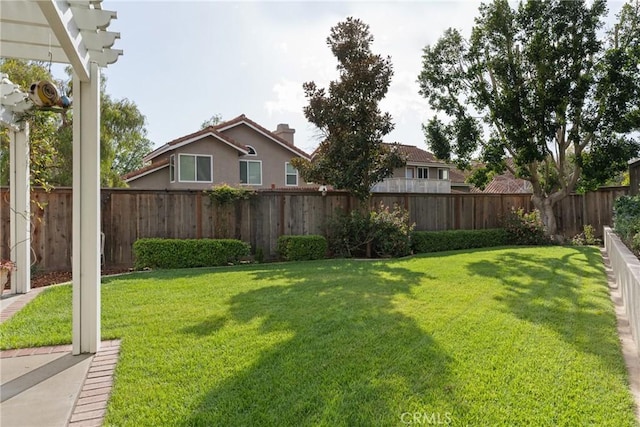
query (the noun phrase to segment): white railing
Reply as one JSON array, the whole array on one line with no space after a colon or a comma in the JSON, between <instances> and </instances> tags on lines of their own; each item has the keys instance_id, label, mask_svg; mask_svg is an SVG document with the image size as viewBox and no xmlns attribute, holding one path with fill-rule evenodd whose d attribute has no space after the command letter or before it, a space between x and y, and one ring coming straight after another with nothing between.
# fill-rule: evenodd
<instances>
[{"instance_id":1,"label":"white railing","mask_svg":"<svg viewBox=\"0 0 640 427\"><path fill-rule=\"evenodd\" d=\"M450 180L421 179L409 178L386 178L385 180L377 184L372 188L372 192L408 193L451 193L451 184Z\"/></svg>"},{"instance_id":2,"label":"white railing","mask_svg":"<svg viewBox=\"0 0 640 427\"><path fill-rule=\"evenodd\" d=\"M616 285L621 298L625 313L630 325L631 333L635 342L636 350L640 352L640 261L626 246L616 234L612 231L610 227L604 227L604 239L605 247L615 278Z\"/></svg>"}]
</instances>

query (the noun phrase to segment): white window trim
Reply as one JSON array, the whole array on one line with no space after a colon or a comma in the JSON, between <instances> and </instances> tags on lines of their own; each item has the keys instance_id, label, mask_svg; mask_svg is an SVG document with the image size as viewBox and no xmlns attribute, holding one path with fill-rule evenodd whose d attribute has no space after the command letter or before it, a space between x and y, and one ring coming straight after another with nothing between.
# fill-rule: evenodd
<instances>
[{"instance_id":1,"label":"white window trim","mask_svg":"<svg viewBox=\"0 0 640 427\"><path fill-rule=\"evenodd\" d=\"M169 174L171 184L176 182L176 173L177 171L175 159L175 155L173 153L169 158ZM171 173L173 170L173 177L171 177Z\"/></svg>"},{"instance_id":2,"label":"white window trim","mask_svg":"<svg viewBox=\"0 0 640 427\"><path fill-rule=\"evenodd\" d=\"M405 167L405 178L408 179L415 179L416 174L416 170L415 167L411 166L412 167ZM409 177L408 174L409 170L410 172L411 170L413 177Z\"/></svg>"},{"instance_id":3,"label":"white window trim","mask_svg":"<svg viewBox=\"0 0 640 427\"><path fill-rule=\"evenodd\" d=\"M449 174L449 169L445 168L438 168L438 179L441 180L448 180L450 179ZM440 171L445 171L448 177L440 179Z\"/></svg>"},{"instance_id":4,"label":"white window trim","mask_svg":"<svg viewBox=\"0 0 640 427\"><path fill-rule=\"evenodd\" d=\"M262 160L239 160L239 162L254 163L259 163L260 165L260 183L240 183L240 185L247 186L262 186L262 177L263 173L262 164ZM247 180L248 178L248 166L247 164Z\"/></svg>"},{"instance_id":5,"label":"white window trim","mask_svg":"<svg viewBox=\"0 0 640 427\"><path fill-rule=\"evenodd\" d=\"M297 169L289 162L285 162L285 186L293 187L297 187L299 184L299 174ZM296 183L294 184L288 184L287 181L287 177L291 175L295 175L296 179ZM296 174L292 174L287 171L287 165L291 165L294 169Z\"/></svg>"},{"instance_id":6,"label":"white window trim","mask_svg":"<svg viewBox=\"0 0 640 427\"><path fill-rule=\"evenodd\" d=\"M254 147L250 145L246 145L246 146L248 153L247 152L246 156L257 156L257 151ZM252 150L253 150L253 154L249 152Z\"/></svg>"},{"instance_id":7,"label":"white window trim","mask_svg":"<svg viewBox=\"0 0 640 427\"><path fill-rule=\"evenodd\" d=\"M201 154L180 153L178 156L178 166L177 170L178 174L178 182L183 183L213 183L213 155ZM196 180L184 180L180 179L180 167L179 169L180 161L180 157L183 156L196 157L195 168L196 168L195 172ZM208 157L210 161L211 179L206 181L201 180L197 180L198 173L197 172L197 157Z\"/></svg>"},{"instance_id":8,"label":"white window trim","mask_svg":"<svg viewBox=\"0 0 640 427\"><path fill-rule=\"evenodd\" d=\"M416 168L416 179L430 179L430 176L429 167L423 167L419 166L417 167ZM420 177L420 173L421 169L423 172L426 171L426 177L424 177L424 173L422 178Z\"/></svg>"}]
</instances>

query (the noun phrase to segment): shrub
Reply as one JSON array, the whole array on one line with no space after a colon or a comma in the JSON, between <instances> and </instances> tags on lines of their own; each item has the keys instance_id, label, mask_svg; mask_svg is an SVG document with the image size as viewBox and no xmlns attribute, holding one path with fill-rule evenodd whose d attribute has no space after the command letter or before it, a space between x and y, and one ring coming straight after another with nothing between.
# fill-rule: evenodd
<instances>
[{"instance_id":1,"label":"shrub","mask_svg":"<svg viewBox=\"0 0 640 427\"><path fill-rule=\"evenodd\" d=\"M632 251L636 254L640 253L640 233L636 233L632 238L630 246Z\"/></svg>"},{"instance_id":2,"label":"shrub","mask_svg":"<svg viewBox=\"0 0 640 427\"><path fill-rule=\"evenodd\" d=\"M513 209L506 215L503 222L503 226L509 235L511 244L520 245L546 245L551 244L551 240L545 233L545 229L538 210L534 210L530 212L524 212L523 208Z\"/></svg>"},{"instance_id":3,"label":"shrub","mask_svg":"<svg viewBox=\"0 0 640 427\"><path fill-rule=\"evenodd\" d=\"M509 244L510 240L509 236L506 230L502 229L488 229L484 230L459 230L437 231L424 231L414 232L412 238L412 246L414 253L424 253L465 249L501 246Z\"/></svg>"},{"instance_id":4,"label":"shrub","mask_svg":"<svg viewBox=\"0 0 640 427\"><path fill-rule=\"evenodd\" d=\"M577 235L572 238L572 244L577 246L588 245L594 245L598 246L602 244L602 240L595 237L595 229L592 225L588 224L583 226L583 232Z\"/></svg>"},{"instance_id":5,"label":"shrub","mask_svg":"<svg viewBox=\"0 0 640 427\"><path fill-rule=\"evenodd\" d=\"M622 196L615 200L613 209L614 213L613 219L614 225L614 230L625 242L630 242L635 235L640 232L640 195L634 196Z\"/></svg>"},{"instance_id":6,"label":"shrub","mask_svg":"<svg viewBox=\"0 0 640 427\"><path fill-rule=\"evenodd\" d=\"M367 247L371 247L371 254L380 257L396 257L409 255L411 251L411 234L415 225L409 225L408 213L405 209L397 205L390 209L381 203L379 209L366 213L355 210L347 214L340 211L329 221L328 227L330 231L328 238L331 252L337 257L358 257L367 255Z\"/></svg>"},{"instance_id":7,"label":"shrub","mask_svg":"<svg viewBox=\"0 0 640 427\"><path fill-rule=\"evenodd\" d=\"M329 231L328 238L329 249L334 256L341 257L360 257L366 255L366 247L370 239L369 235L370 231L369 217L356 210L346 213L343 211L338 210L335 214L328 222L328 227Z\"/></svg>"},{"instance_id":8,"label":"shrub","mask_svg":"<svg viewBox=\"0 0 640 427\"><path fill-rule=\"evenodd\" d=\"M231 262L236 262L241 258L250 255L250 245L242 241L231 239L170 239L146 238L137 240L133 246L136 269L149 268L171 269L178 268L185 268L204 267L226 265Z\"/></svg>"},{"instance_id":9,"label":"shrub","mask_svg":"<svg viewBox=\"0 0 640 427\"><path fill-rule=\"evenodd\" d=\"M291 261L312 260L325 258L328 245L325 237L318 235L283 235L278 238L277 245L277 251L282 259Z\"/></svg>"},{"instance_id":10,"label":"shrub","mask_svg":"<svg viewBox=\"0 0 640 427\"><path fill-rule=\"evenodd\" d=\"M411 234L416 224L409 225L409 215L407 210L397 205L391 210L381 203L379 211L372 211L370 214L370 222L372 242L372 249L375 254L380 257L399 257L411 254Z\"/></svg>"}]
</instances>

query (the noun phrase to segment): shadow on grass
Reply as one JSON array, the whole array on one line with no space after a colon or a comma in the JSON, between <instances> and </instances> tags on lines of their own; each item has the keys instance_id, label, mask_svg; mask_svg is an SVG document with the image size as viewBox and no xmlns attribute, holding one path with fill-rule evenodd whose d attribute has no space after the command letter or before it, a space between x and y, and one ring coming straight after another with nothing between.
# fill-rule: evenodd
<instances>
[{"instance_id":1,"label":"shadow on grass","mask_svg":"<svg viewBox=\"0 0 640 427\"><path fill-rule=\"evenodd\" d=\"M398 425L404 412L441 413L442 418L453 407L455 399L448 368L450 361L436 341L417 326L413 320L394 309L393 296L408 293L424 276L420 273L403 268L401 263L367 262L345 262L295 263L255 270L256 280L278 279L281 284L263 287L235 295L231 300L227 319L216 317L185 329L183 333L214 334L228 322L247 324L258 321L259 335L258 340L281 332L287 337L275 343L255 342L260 349L247 367L204 394L201 402L184 425L366 425Z\"/></svg>"},{"instance_id":2,"label":"shadow on grass","mask_svg":"<svg viewBox=\"0 0 640 427\"><path fill-rule=\"evenodd\" d=\"M518 251L506 252L498 258L498 262L479 261L468 265L468 269L474 274L500 280L505 286L505 293L495 298L520 319L554 330L565 342L574 346L580 351L602 356L604 364L610 362L618 350L619 345L615 329L615 314L611 311L607 287L586 283L583 279L592 280L595 276L598 280L607 281L600 253L597 248L587 247L575 247L570 253L560 258L549 256L537 256Z\"/></svg>"}]
</instances>

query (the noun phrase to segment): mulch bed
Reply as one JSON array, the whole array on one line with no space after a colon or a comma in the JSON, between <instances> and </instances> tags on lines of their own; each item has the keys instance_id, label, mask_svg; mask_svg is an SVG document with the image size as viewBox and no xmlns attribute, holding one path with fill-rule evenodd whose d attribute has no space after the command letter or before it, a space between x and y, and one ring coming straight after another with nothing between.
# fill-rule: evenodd
<instances>
[{"instance_id":1,"label":"mulch bed","mask_svg":"<svg viewBox=\"0 0 640 427\"><path fill-rule=\"evenodd\" d=\"M53 271L55 272L38 273L31 276L31 288L36 288L48 286L61 283L70 282L72 279L72 271ZM102 276L124 273L132 270L124 267L119 269L104 269L100 272ZM10 289L10 283L6 283L5 289Z\"/></svg>"}]
</instances>

